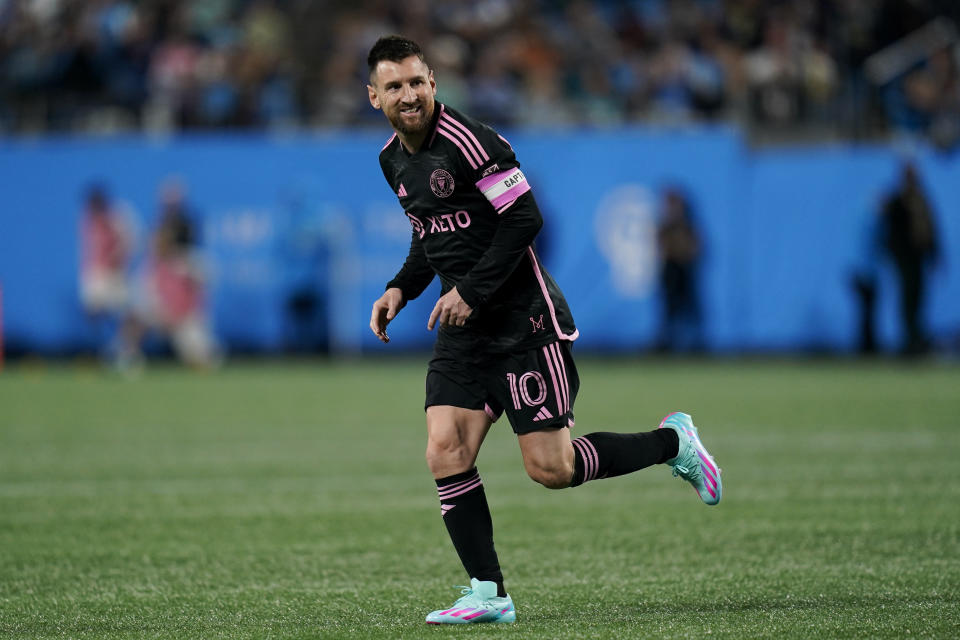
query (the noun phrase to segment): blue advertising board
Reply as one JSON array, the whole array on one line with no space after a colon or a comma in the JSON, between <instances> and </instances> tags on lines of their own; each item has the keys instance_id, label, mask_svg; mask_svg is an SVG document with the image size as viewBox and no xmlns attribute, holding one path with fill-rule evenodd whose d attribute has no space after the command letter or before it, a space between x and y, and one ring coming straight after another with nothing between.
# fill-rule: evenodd
<instances>
[{"instance_id":1,"label":"blue advertising board","mask_svg":"<svg viewBox=\"0 0 960 640\"><path fill-rule=\"evenodd\" d=\"M368 330L370 306L403 261L411 238L408 220L382 177L377 160L386 133L340 132L279 137L256 135L8 140L0 144L0 170L4 195L0 209L0 271L6 344L14 349L44 353L72 352L96 341L78 297L79 225L84 194L92 182L101 182L137 223L141 260L157 215L159 186L171 176L178 176L188 188L188 199L200 225L211 322L226 350L273 352L319 345L338 353L375 353L428 348L433 339L425 324L439 291L436 282L393 322L391 345L382 346ZM703 256L699 271L704 346L712 352L817 350L850 351L857 345L857 306L849 280L863 264L863 239L883 195L894 186L901 162L896 150L883 146L834 146L754 151L730 128L683 130L636 129L559 133L507 132L547 221L538 245L545 264L566 292L579 328L581 348L608 351L641 351L655 344L660 324L657 229L665 189L680 188L689 198L702 239ZM932 273L925 311L929 326L939 337L960 333L960 215L960 158L923 149L914 154L936 217L944 259ZM888 263L872 264L880 278L879 332L882 346L893 349L900 335L895 286Z\"/></svg>"}]
</instances>

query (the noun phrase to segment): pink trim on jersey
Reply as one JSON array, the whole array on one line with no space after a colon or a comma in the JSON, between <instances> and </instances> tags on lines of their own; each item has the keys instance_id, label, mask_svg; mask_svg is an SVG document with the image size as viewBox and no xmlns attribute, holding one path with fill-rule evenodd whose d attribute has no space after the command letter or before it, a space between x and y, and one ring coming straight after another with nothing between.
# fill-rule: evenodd
<instances>
[{"instance_id":1,"label":"pink trim on jersey","mask_svg":"<svg viewBox=\"0 0 960 640\"><path fill-rule=\"evenodd\" d=\"M477 169L478 167L477 163L472 159L467 151L458 139L444 129L442 129L438 126L437 132L451 141L459 148L470 165L472 169Z\"/></svg>"},{"instance_id":2,"label":"pink trim on jersey","mask_svg":"<svg viewBox=\"0 0 960 640\"><path fill-rule=\"evenodd\" d=\"M555 369L548 346L544 346L543 349L544 354L551 376L557 401L558 416L564 414L560 385L558 379L558 375Z\"/></svg>"},{"instance_id":3,"label":"pink trim on jersey","mask_svg":"<svg viewBox=\"0 0 960 640\"><path fill-rule=\"evenodd\" d=\"M464 144L469 155L468 159L472 160L471 165L476 164L475 169L483 162L483 158L471 144L468 138L460 131L451 124L451 120L445 116L441 116L438 125L438 129L442 129L441 133L444 131L460 139Z\"/></svg>"},{"instance_id":4,"label":"pink trim on jersey","mask_svg":"<svg viewBox=\"0 0 960 640\"><path fill-rule=\"evenodd\" d=\"M492 422L496 422L498 420L499 416L492 408L488 403L485 403L484 410L488 417L490 418Z\"/></svg>"},{"instance_id":5,"label":"pink trim on jersey","mask_svg":"<svg viewBox=\"0 0 960 640\"><path fill-rule=\"evenodd\" d=\"M435 126L434 130L427 145L428 147L432 146L438 132L438 126ZM440 104L440 114L442 115L444 112L444 105ZM439 117L438 122L439 124Z\"/></svg>"},{"instance_id":6,"label":"pink trim on jersey","mask_svg":"<svg viewBox=\"0 0 960 640\"><path fill-rule=\"evenodd\" d=\"M579 336L579 329L575 330L573 334L566 334L561 331L554 306L541 272L539 265L532 247L528 247L527 252L530 258L534 271L547 305L555 331L560 339L572 341L576 340Z\"/></svg>"},{"instance_id":7,"label":"pink trim on jersey","mask_svg":"<svg viewBox=\"0 0 960 640\"><path fill-rule=\"evenodd\" d=\"M501 135L498 134L498 138L506 144L511 150L513 149L512 146L507 139L506 139Z\"/></svg>"},{"instance_id":8,"label":"pink trim on jersey","mask_svg":"<svg viewBox=\"0 0 960 640\"><path fill-rule=\"evenodd\" d=\"M381 152L387 148L397 136L396 132L394 132L392 136L386 142L381 149Z\"/></svg>"},{"instance_id":9,"label":"pink trim on jersey","mask_svg":"<svg viewBox=\"0 0 960 640\"><path fill-rule=\"evenodd\" d=\"M472 142L475 148L479 153L479 157L485 161L490 159L488 155L476 137L467 127L455 119L450 114L442 113L441 115L441 119L452 124L459 129L469 138L468 143Z\"/></svg>"}]
</instances>

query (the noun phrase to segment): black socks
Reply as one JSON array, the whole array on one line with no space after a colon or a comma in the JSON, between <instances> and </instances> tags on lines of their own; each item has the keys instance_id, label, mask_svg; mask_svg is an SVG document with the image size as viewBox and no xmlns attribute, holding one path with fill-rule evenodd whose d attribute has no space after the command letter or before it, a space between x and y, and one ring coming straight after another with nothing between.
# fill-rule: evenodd
<instances>
[{"instance_id":1,"label":"black socks","mask_svg":"<svg viewBox=\"0 0 960 640\"><path fill-rule=\"evenodd\" d=\"M503 578L494 546L492 521L482 482L477 469L473 468L465 472L436 480L444 523L462 563L470 578L497 583L498 596L502 597L506 595L503 584Z\"/></svg>"},{"instance_id":2,"label":"black socks","mask_svg":"<svg viewBox=\"0 0 960 640\"><path fill-rule=\"evenodd\" d=\"M577 486L587 481L627 474L652 465L664 462L677 456L679 444L677 433L672 429L662 428L636 434L599 432L586 435L573 440L575 455L575 469L570 487Z\"/></svg>"},{"instance_id":3,"label":"black socks","mask_svg":"<svg viewBox=\"0 0 960 640\"><path fill-rule=\"evenodd\" d=\"M498 596L505 597L503 578L494 544L492 521L482 482L477 469L473 468L468 471L436 480L444 523L463 566L470 578L497 583ZM624 475L655 464L662 463L678 455L679 438L673 429L663 428L647 432L628 434L597 432L574 439L575 467L571 487L596 479Z\"/></svg>"}]
</instances>

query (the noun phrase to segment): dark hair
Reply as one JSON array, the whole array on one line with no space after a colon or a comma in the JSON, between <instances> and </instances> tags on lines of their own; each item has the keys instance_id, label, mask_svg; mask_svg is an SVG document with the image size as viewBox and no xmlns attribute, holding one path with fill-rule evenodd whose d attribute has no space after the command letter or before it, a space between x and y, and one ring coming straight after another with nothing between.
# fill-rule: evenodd
<instances>
[{"instance_id":1,"label":"dark hair","mask_svg":"<svg viewBox=\"0 0 960 640\"><path fill-rule=\"evenodd\" d=\"M416 42L398 35L383 36L374 44L369 53L367 61L370 75L372 76L379 62L384 61L399 62L411 56L417 56L421 62L424 62L424 56L420 47Z\"/></svg>"}]
</instances>

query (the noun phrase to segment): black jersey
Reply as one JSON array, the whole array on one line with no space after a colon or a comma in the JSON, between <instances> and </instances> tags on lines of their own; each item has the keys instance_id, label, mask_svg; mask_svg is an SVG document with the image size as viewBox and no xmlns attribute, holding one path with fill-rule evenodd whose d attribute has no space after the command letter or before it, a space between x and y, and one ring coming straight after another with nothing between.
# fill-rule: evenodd
<instances>
[{"instance_id":1,"label":"black jersey","mask_svg":"<svg viewBox=\"0 0 960 640\"><path fill-rule=\"evenodd\" d=\"M558 339L573 341L578 335L568 306L558 286L543 267L533 248L533 241L544 221L509 143L489 127L437 102L430 131L420 150L410 155L395 133L381 151L379 158L383 173L405 211L413 229L409 253L401 270L386 288L400 287L406 301L418 297L437 274L444 294L455 286L463 299L473 310L464 327L441 327L438 339L453 347L480 348L499 353L533 348Z\"/></svg>"}]
</instances>

